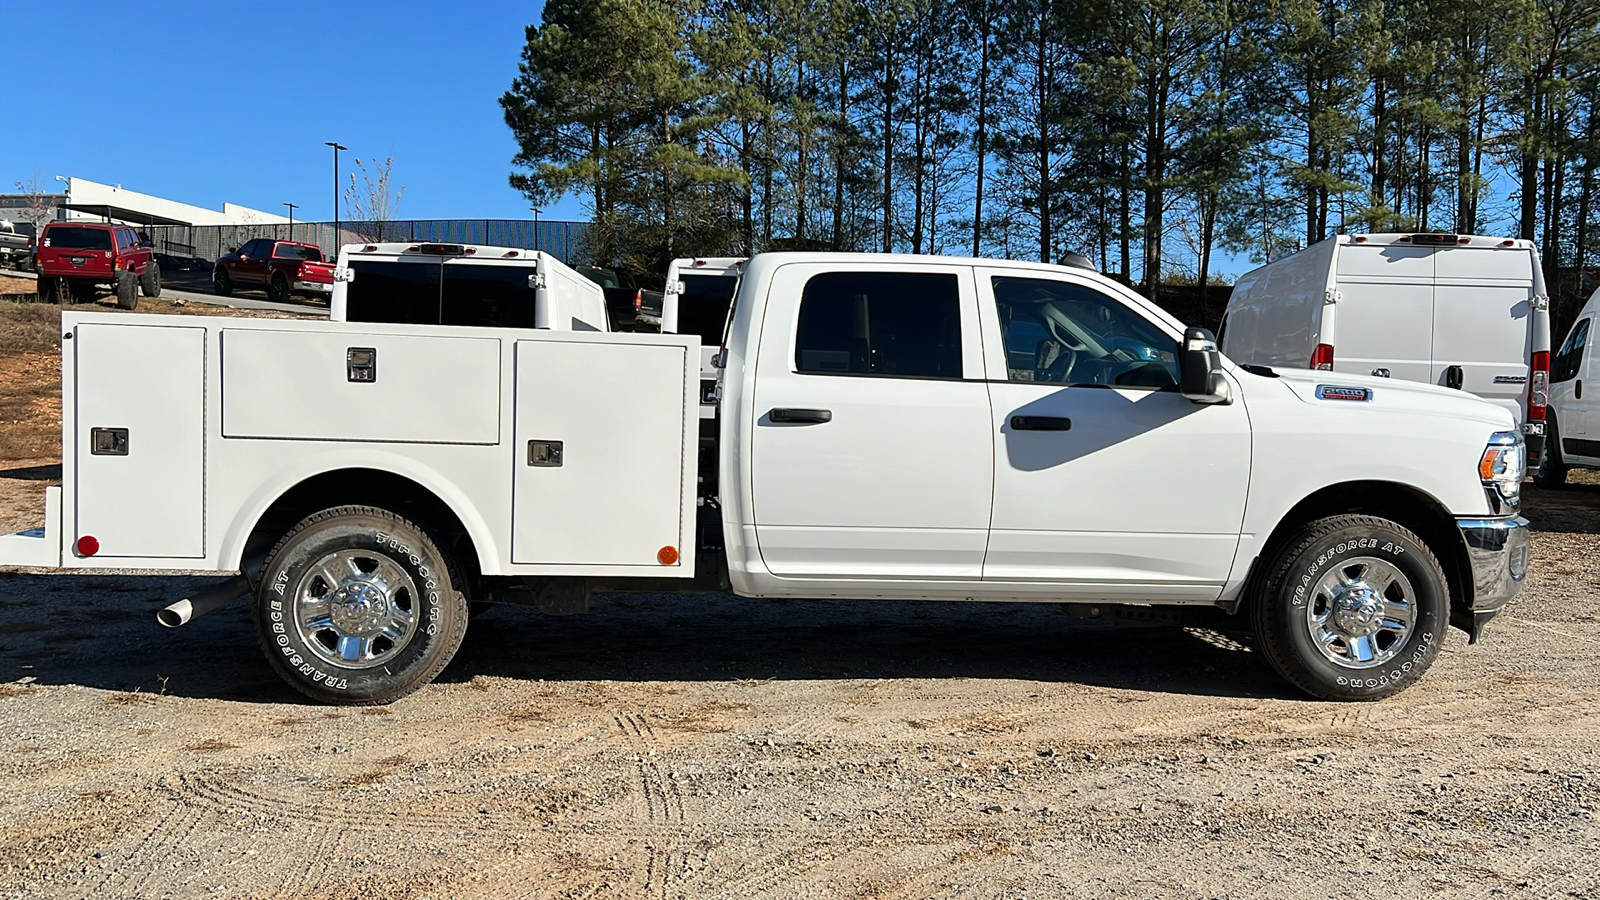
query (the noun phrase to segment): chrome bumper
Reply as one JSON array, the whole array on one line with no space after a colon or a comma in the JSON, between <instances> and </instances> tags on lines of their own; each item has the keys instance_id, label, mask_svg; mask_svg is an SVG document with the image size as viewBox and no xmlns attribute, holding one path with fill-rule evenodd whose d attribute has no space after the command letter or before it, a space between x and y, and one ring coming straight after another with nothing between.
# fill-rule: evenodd
<instances>
[{"instance_id":1,"label":"chrome bumper","mask_svg":"<svg viewBox=\"0 0 1600 900\"><path fill-rule=\"evenodd\" d=\"M1521 590L1526 576L1529 558L1529 521L1519 516L1510 518L1482 519L1457 519L1466 546L1473 576L1472 613L1498 611Z\"/></svg>"}]
</instances>

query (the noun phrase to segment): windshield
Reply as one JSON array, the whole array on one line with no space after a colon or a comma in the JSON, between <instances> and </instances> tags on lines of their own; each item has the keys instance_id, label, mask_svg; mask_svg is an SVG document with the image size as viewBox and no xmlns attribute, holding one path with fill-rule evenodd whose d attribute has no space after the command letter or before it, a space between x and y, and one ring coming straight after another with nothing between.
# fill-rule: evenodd
<instances>
[{"instance_id":1,"label":"windshield","mask_svg":"<svg viewBox=\"0 0 1600 900\"><path fill-rule=\"evenodd\" d=\"M60 226L47 229L43 246L67 249L112 250L111 233L107 229L76 226Z\"/></svg>"},{"instance_id":2,"label":"windshield","mask_svg":"<svg viewBox=\"0 0 1600 900\"><path fill-rule=\"evenodd\" d=\"M281 243L277 245L274 255L278 259L296 259L317 262L324 261L321 252L317 247L294 244Z\"/></svg>"},{"instance_id":3,"label":"windshield","mask_svg":"<svg viewBox=\"0 0 1600 900\"><path fill-rule=\"evenodd\" d=\"M613 270L594 267L580 267L579 272L604 289L615 289L620 287L619 279Z\"/></svg>"}]
</instances>

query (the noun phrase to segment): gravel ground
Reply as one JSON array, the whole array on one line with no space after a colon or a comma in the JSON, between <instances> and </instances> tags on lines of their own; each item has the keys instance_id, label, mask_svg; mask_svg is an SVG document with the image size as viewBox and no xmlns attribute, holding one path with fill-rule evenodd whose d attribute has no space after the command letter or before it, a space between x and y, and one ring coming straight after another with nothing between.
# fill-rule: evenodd
<instances>
[{"instance_id":1,"label":"gravel ground","mask_svg":"<svg viewBox=\"0 0 1600 900\"><path fill-rule=\"evenodd\" d=\"M1454 631L1423 683L1380 704L1315 703L1285 688L1238 635L1191 629L1116 629L1068 618L1051 606L743 600L724 595L600 597L592 615L560 619L509 606L486 614L440 681L387 708L350 710L304 705L262 661L241 603L172 632L154 625L153 610L205 582L204 578L0 575L0 829L0 897L914 897L1389 898L1399 896L1574 898L1600 895L1600 754L1600 613L1600 479L1529 498L1535 555L1529 586L1475 647Z\"/></svg>"}]
</instances>

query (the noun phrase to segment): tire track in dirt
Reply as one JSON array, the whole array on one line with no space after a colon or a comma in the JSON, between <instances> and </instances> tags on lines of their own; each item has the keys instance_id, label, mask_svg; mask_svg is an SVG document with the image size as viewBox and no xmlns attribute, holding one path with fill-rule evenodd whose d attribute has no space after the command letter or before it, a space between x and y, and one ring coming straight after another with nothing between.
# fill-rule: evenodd
<instances>
[{"instance_id":1,"label":"tire track in dirt","mask_svg":"<svg viewBox=\"0 0 1600 900\"><path fill-rule=\"evenodd\" d=\"M143 898L163 891L150 889L157 877L181 868L176 862L177 852L197 829L204 817L204 812L168 798L170 809L151 826L127 855L125 864L108 874L93 896Z\"/></svg>"},{"instance_id":2,"label":"tire track in dirt","mask_svg":"<svg viewBox=\"0 0 1600 900\"><path fill-rule=\"evenodd\" d=\"M682 879L686 862L683 844L687 834L687 818L681 793L675 781L663 771L657 756L661 749L656 731L645 713L614 712L614 724L635 753L633 757L644 806L644 823L654 827L655 835L646 846L647 854L644 866L641 896L668 898L671 881Z\"/></svg>"}]
</instances>

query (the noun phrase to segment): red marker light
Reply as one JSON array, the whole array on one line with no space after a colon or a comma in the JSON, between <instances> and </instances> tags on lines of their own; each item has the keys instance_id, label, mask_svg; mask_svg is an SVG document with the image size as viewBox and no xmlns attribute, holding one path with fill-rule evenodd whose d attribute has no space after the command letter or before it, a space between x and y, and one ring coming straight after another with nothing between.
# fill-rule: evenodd
<instances>
[{"instance_id":1,"label":"red marker light","mask_svg":"<svg viewBox=\"0 0 1600 900\"><path fill-rule=\"evenodd\" d=\"M76 543L76 550L78 555L82 557L91 557L98 553L100 548L100 544L96 537L85 535L78 539Z\"/></svg>"}]
</instances>

